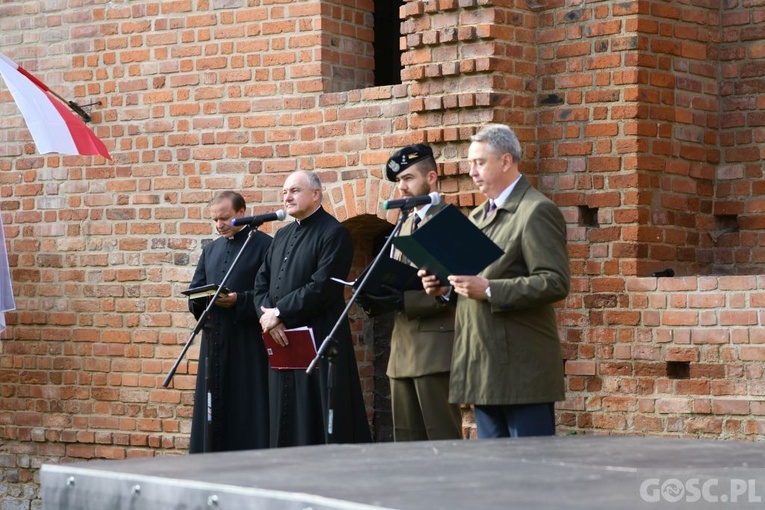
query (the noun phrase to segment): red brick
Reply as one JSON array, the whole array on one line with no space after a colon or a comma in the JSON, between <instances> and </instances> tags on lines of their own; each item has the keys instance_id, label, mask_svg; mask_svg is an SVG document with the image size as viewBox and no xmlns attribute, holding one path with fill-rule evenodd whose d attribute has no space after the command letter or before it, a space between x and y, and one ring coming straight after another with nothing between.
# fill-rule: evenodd
<instances>
[{"instance_id":1,"label":"red brick","mask_svg":"<svg viewBox=\"0 0 765 510\"><path fill-rule=\"evenodd\" d=\"M656 402L656 410L661 414L666 414L687 413L691 412L691 408L692 400L681 398L659 398Z\"/></svg>"},{"instance_id":2,"label":"red brick","mask_svg":"<svg viewBox=\"0 0 765 510\"><path fill-rule=\"evenodd\" d=\"M717 399L712 401L712 409L714 414L723 415L743 415L749 413L749 401L745 400L731 400Z\"/></svg>"},{"instance_id":3,"label":"red brick","mask_svg":"<svg viewBox=\"0 0 765 510\"><path fill-rule=\"evenodd\" d=\"M722 344L730 342L730 330L726 329L701 329L692 331L692 342L695 344Z\"/></svg>"},{"instance_id":4,"label":"red brick","mask_svg":"<svg viewBox=\"0 0 765 510\"><path fill-rule=\"evenodd\" d=\"M694 326L698 324L698 312L692 311L667 310L662 312L661 321L662 325L669 326Z\"/></svg>"},{"instance_id":5,"label":"red brick","mask_svg":"<svg viewBox=\"0 0 765 510\"><path fill-rule=\"evenodd\" d=\"M761 361L765 360L765 346L758 345L756 346L740 346L740 357L742 361Z\"/></svg>"},{"instance_id":6,"label":"red brick","mask_svg":"<svg viewBox=\"0 0 765 510\"><path fill-rule=\"evenodd\" d=\"M595 362L589 361L567 361L565 365L565 371L567 375L595 375L596 371L596 366Z\"/></svg>"},{"instance_id":7,"label":"red brick","mask_svg":"<svg viewBox=\"0 0 765 510\"><path fill-rule=\"evenodd\" d=\"M667 361L687 361L694 362L699 360L699 350L695 347L667 347L664 351L663 359Z\"/></svg>"}]
</instances>

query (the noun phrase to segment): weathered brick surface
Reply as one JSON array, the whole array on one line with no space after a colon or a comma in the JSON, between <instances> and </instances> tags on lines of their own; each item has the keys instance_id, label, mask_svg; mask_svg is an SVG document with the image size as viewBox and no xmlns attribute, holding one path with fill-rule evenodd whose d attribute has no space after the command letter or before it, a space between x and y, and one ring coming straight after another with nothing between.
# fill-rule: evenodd
<instances>
[{"instance_id":1,"label":"weathered brick surface","mask_svg":"<svg viewBox=\"0 0 765 510\"><path fill-rule=\"evenodd\" d=\"M6 87L0 89L0 199L17 307L0 342L0 498L19 508L37 507L35 473L41 463L102 458L130 458L183 453L187 447L198 348L193 345L167 390L161 384L194 326L179 293L187 285L203 244L214 236L205 205L218 189L242 189L255 214L278 208L283 178L296 168L317 171L326 185L325 206L350 228L357 246L355 274L371 260L373 243L397 218L379 206L396 192L381 168L392 150L406 143L430 142L436 151L445 201L469 209L484 199L473 187L465 160L469 137L487 121L514 126L524 146L523 171L560 206L568 224L573 292L558 308L567 380L567 400L557 406L561 432L623 433L762 440L765 436L764 333L763 177L765 61L763 18L750 2L643 1L639 2L404 1L400 36L390 38L403 49L402 85L374 87L372 3L341 0L177 2L140 0L128 3L6 2L0 8L0 49L64 96L82 104L94 102L91 127L107 145L115 159L38 154ZM380 360L360 312L351 311L363 388L372 418ZM676 278L648 278L650 272L673 267ZM466 437L474 437L472 416L465 415Z\"/></svg>"},{"instance_id":2,"label":"weathered brick surface","mask_svg":"<svg viewBox=\"0 0 765 510\"><path fill-rule=\"evenodd\" d=\"M618 309L631 307L631 303L662 295L668 298L660 308L649 307L631 311L639 316L612 314L607 328L595 328L585 322L581 328L572 325L565 328L568 340L564 342L568 391L568 401L559 407L561 425L567 430L578 431L582 429L604 431L612 429L637 434L667 434L714 438L760 439L757 428L746 425L721 429L719 425L732 415L746 415L756 422L762 403L761 385L763 352L757 339L747 333L761 329L763 317L753 311L751 320L746 316L729 319L731 300L741 293L734 288L743 286L740 276L686 278L666 284L670 280L659 280L665 289L656 289L657 279L626 277L624 283L629 293L629 302L619 306L616 301L600 301L598 305ZM599 350L593 361L583 361L592 357L589 343L576 341L594 328L602 332L590 340L605 339L614 347ZM595 408L628 415L628 422L622 427L619 420L601 415L597 420L585 419L582 415ZM765 281L761 276L745 279L755 286L744 295L756 296ZM673 372L670 362L687 364L687 374ZM653 314L658 314L660 326L644 328L646 317L651 323ZM639 398L642 403L635 408L620 408L629 405L629 398ZM709 311L703 323L698 308ZM723 326L726 320L742 322ZM566 305L575 300L568 298Z\"/></svg>"}]
</instances>

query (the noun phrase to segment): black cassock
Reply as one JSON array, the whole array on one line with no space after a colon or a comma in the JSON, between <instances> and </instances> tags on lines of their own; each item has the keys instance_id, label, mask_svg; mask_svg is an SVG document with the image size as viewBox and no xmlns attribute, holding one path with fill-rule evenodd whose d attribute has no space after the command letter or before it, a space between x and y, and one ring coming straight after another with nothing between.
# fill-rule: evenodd
<instances>
[{"instance_id":1,"label":"black cassock","mask_svg":"<svg viewBox=\"0 0 765 510\"><path fill-rule=\"evenodd\" d=\"M227 451L269 447L268 364L258 319L254 311L254 297L253 286L255 277L273 238L261 232L255 232L226 283L227 288L237 293L237 304L230 309L214 306L203 328L195 393L190 446L190 453L204 452L205 388L206 361L209 361L212 408L212 421L210 427L210 451ZM230 238L220 237L204 247L190 286L195 287L211 283L220 283L247 239L251 227L246 227ZM205 307L190 303L190 309L198 319Z\"/></svg>"},{"instance_id":2,"label":"black cassock","mask_svg":"<svg viewBox=\"0 0 765 510\"><path fill-rule=\"evenodd\" d=\"M280 317L286 328L312 326L317 348L330 332L345 308L344 285L331 281L329 277L347 278L353 259L353 245L349 231L320 207L315 213L299 222L295 222L278 231L255 281L255 304L258 314L263 315L260 306L279 309ZM304 370L271 370L269 380L271 424L271 446L294 446L326 443L327 424L327 363L322 359L310 375ZM338 352L335 358L333 442L340 443L370 442L371 438L362 396L356 360L352 343L349 323L346 317L335 335L338 345Z\"/></svg>"}]
</instances>

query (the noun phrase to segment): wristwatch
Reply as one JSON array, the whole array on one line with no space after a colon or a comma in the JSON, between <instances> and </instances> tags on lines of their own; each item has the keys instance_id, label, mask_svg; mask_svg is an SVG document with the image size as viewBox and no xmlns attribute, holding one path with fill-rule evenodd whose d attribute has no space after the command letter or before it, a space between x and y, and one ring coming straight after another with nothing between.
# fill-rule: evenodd
<instances>
[{"instance_id":1,"label":"wristwatch","mask_svg":"<svg viewBox=\"0 0 765 510\"><path fill-rule=\"evenodd\" d=\"M276 308L275 306L274 311L274 316L276 317L280 317L280 311L277 306Z\"/></svg>"}]
</instances>

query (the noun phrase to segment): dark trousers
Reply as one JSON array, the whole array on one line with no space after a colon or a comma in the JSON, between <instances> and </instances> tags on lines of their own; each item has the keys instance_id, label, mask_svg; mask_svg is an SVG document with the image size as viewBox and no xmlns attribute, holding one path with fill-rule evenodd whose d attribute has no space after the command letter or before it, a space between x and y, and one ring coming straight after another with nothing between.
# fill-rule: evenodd
<instances>
[{"instance_id":1,"label":"dark trousers","mask_svg":"<svg viewBox=\"0 0 765 510\"><path fill-rule=\"evenodd\" d=\"M547 436L555 435L555 426L554 403L543 403L539 404L509 405L475 405L475 416L478 438L484 439L510 437Z\"/></svg>"}]
</instances>

